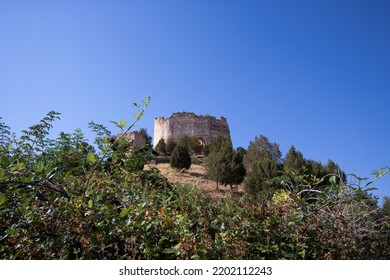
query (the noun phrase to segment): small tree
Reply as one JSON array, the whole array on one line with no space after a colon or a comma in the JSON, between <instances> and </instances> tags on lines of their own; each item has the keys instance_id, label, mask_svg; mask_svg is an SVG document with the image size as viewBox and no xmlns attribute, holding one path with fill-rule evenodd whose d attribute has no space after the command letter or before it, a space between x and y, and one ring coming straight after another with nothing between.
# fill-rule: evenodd
<instances>
[{"instance_id":1,"label":"small tree","mask_svg":"<svg viewBox=\"0 0 390 280\"><path fill-rule=\"evenodd\" d=\"M325 174L324 173L323 167L321 163L317 161L309 159L310 160L305 160L305 168L307 171L307 173L312 175L318 178L322 178Z\"/></svg>"},{"instance_id":2,"label":"small tree","mask_svg":"<svg viewBox=\"0 0 390 280\"><path fill-rule=\"evenodd\" d=\"M181 145L177 145L174 149L171 155L170 160L170 166L173 168L183 169L183 168L188 170L190 168L191 164L191 158L187 148L185 146Z\"/></svg>"},{"instance_id":3,"label":"small tree","mask_svg":"<svg viewBox=\"0 0 390 280\"><path fill-rule=\"evenodd\" d=\"M340 167L340 166L331 160L329 159L327 163L324 167L324 173L327 174L331 174L338 175L338 179L338 183L340 183L339 181L346 182L346 179L347 177L345 173Z\"/></svg>"},{"instance_id":4,"label":"small tree","mask_svg":"<svg viewBox=\"0 0 390 280\"><path fill-rule=\"evenodd\" d=\"M140 134L144 137L146 141L146 145L149 147L152 147L152 136L149 135L146 128L141 128L139 131Z\"/></svg>"},{"instance_id":5,"label":"small tree","mask_svg":"<svg viewBox=\"0 0 390 280\"><path fill-rule=\"evenodd\" d=\"M252 166L251 170L247 172L247 174L244 183L245 188L248 194L253 196L260 195L268 199L273 190L272 179L276 177L278 170L278 166L276 162L267 157L265 157L256 161Z\"/></svg>"},{"instance_id":6,"label":"small tree","mask_svg":"<svg viewBox=\"0 0 390 280\"><path fill-rule=\"evenodd\" d=\"M197 140L199 139L196 137L185 136L179 140L179 145L183 145L183 146L187 147L188 150L190 154L195 154L197 150L198 146Z\"/></svg>"},{"instance_id":7,"label":"small tree","mask_svg":"<svg viewBox=\"0 0 390 280\"><path fill-rule=\"evenodd\" d=\"M240 153L242 152L238 150L234 153L230 163L230 172L228 173L226 183L230 185L232 189L232 185L237 185L242 183L246 175L246 170L243 164L243 154Z\"/></svg>"},{"instance_id":8,"label":"small tree","mask_svg":"<svg viewBox=\"0 0 390 280\"><path fill-rule=\"evenodd\" d=\"M219 183L226 184L230 184L230 175L232 171L232 167L231 165L234 153L231 142L227 139L221 136L214 140L210 145L206 168L208 177L216 182L216 187L218 190Z\"/></svg>"},{"instance_id":9,"label":"small tree","mask_svg":"<svg viewBox=\"0 0 390 280\"><path fill-rule=\"evenodd\" d=\"M155 148L157 152L159 152L161 154L166 154L166 144L164 139L162 137L157 144Z\"/></svg>"},{"instance_id":10,"label":"small tree","mask_svg":"<svg viewBox=\"0 0 390 280\"><path fill-rule=\"evenodd\" d=\"M268 196L267 194L271 193L272 188L271 179L277 176L280 168L281 156L282 155L279 149L279 145L275 143L270 143L267 137L261 135L260 137L256 137L254 141L251 141L247 151L244 157L244 165L247 172L244 184L247 192L252 195L256 195L259 194Z\"/></svg>"},{"instance_id":11,"label":"small tree","mask_svg":"<svg viewBox=\"0 0 390 280\"><path fill-rule=\"evenodd\" d=\"M382 207L383 213L389 220L390 218L390 197L385 196L384 199L383 205Z\"/></svg>"},{"instance_id":12,"label":"small tree","mask_svg":"<svg viewBox=\"0 0 390 280\"><path fill-rule=\"evenodd\" d=\"M293 171L300 171L302 170L305 163L303 156L304 155L293 146L291 146L291 147L287 153L283 164L286 169Z\"/></svg>"},{"instance_id":13,"label":"small tree","mask_svg":"<svg viewBox=\"0 0 390 280\"><path fill-rule=\"evenodd\" d=\"M165 150L166 150L166 154L171 155L173 151L177 145L177 144L172 138L168 138L168 141L167 139Z\"/></svg>"},{"instance_id":14,"label":"small tree","mask_svg":"<svg viewBox=\"0 0 390 280\"><path fill-rule=\"evenodd\" d=\"M252 166L261 158L268 158L277 164L280 164L282 154L277 143L271 143L267 137L260 135L260 137L256 137L254 141L251 141L247 151L244 158L244 164L247 171L251 170Z\"/></svg>"},{"instance_id":15,"label":"small tree","mask_svg":"<svg viewBox=\"0 0 390 280\"><path fill-rule=\"evenodd\" d=\"M238 147L236 150L236 152L238 155L242 160L243 163L244 156L245 156L247 152L246 149L245 149L242 147Z\"/></svg>"}]
</instances>

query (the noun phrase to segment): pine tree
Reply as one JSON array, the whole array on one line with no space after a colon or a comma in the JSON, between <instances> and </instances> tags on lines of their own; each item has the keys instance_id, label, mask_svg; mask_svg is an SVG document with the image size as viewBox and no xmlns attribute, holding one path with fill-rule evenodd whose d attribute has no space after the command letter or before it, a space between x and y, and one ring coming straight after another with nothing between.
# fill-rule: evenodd
<instances>
[{"instance_id":1,"label":"pine tree","mask_svg":"<svg viewBox=\"0 0 390 280\"><path fill-rule=\"evenodd\" d=\"M268 138L260 134L260 137L256 137L254 141L251 141L247 151L244 158L244 165L247 171L250 171L252 167L256 161L262 158L268 158L278 164L280 163L281 159L281 153L279 149L279 145L276 143L270 143Z\"/></svg>"},{"instance_id":2,"label":"pine tree","mask_svg":"<svg viewBox=\"0 0 390 280\"><path fill-rule=\"evenodd\" d=\"M326 165L324 167L323 166L325 175L328 174L332 174L337 175L337 176L342 182L346 182L346 179L347 177L345 173L340 167L340 166L333 161L329 159ZM339 181L338 183L340 183Z\"/></svg>"},{"instance_id":3,"label":"pine tree","mask_svg":"<svg viewBox=\"0 0 390 280\"><path fill-rule=\"evenodd\" d=\"M300 151L296 150L294 146L291 146L291 147L287 153L283 164L286 169L297 172L298 171L302 171L303 167L304 167L305 161L303 157L303 155Z\"/></svg>"},{"instance_id":4,"label":"pine tree","mask_svg":"<svg viewBox=\"0 0 390 280\"><path fill-rule=\"evenodd\" d=\"M261 135L260 137L256 137L254 141L250 143L247 151L244 157L244 165L246 169L246 177L244 181L244 185L248 193L255 195L260 194L264 195L269 193L272 187L271 180L278 175L278 172L280 168L281 156L282 155L279 149L279 145L275 143L270 143L267 137Z\"/></svg>"},{"instance_id":5,"label":"pine tree","mask_svg":"<svg viewBox=\"0 0 390 280\"><path fill-rule=\"evenodd\" d=\"M246 174L245 168L243 164L243 155L241 150L235 152L233 149L232 143L227 139L223 137L218 137L210 144L209 148L209 152L206 164L207 174L208 177L216 182L216 187L218 190L219 184L228 185L232 188L232 186L242 183Z\"/></svg>"}]
</instances>

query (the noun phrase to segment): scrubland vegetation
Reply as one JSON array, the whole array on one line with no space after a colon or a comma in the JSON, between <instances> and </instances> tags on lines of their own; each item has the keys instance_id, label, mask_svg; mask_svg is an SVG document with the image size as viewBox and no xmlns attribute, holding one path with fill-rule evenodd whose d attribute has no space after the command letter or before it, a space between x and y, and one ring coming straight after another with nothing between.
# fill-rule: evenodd
<instances>
[{"instance_id":1,"label":"scrubland vegetation","mask_svg":"<svg viewBox=\"0 0 390 280\"><path fill-rule=\"evenodd\" d=\"M129 153L130 144L123 138L114 138L106 126L90 122L90 128L97 134L94 143L88 143L81 131L62 133L55 139L48 139L49 131L60 114L50 111L41 121L22 132L18 138L5 123L0 120L0 259L390 259L390 200L386 198L383 207L378 206L378 199L371 194L370 183L390 172L389 168L378 169L371 180L346 175L333 160L324 165L316 161L306 159L293 145L284 158L277 145L264 136L255 137L247 149L234 149L229 141L219 138L205 149L207 174L218 185L232 186L232 196L216 199L192 185L172 184L155 168L143 168L153 157L151 148ZM175 168L189 168L188 154L200 152L187 138L187 144L162 143L157 147L160 152L171 154L174 158L170 164ZM128 131L141 119L149 101L147 98L142 105L135 104L139 111L133 124L127 125L125 121L113 122L121 133ZM238 184L244 185L246 193L236 196L233 187Z\"/></svg>"}]
</instances>

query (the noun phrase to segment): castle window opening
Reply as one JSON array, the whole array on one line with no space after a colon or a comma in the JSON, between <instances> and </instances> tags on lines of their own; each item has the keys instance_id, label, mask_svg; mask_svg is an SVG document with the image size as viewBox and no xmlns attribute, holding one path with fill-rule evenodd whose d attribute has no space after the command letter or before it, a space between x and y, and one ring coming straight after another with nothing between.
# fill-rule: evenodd
<instances>
[{"instance_id":1,"label":"castle window opening","mask_svg":"<svg viewBox=\"0 0 390 280\"><path fill-rule=\"evenodd\" d=\"M204 149L206 145L206 143L204 139L200 137L197 139L196 154L203 154Z\"/></svg>"}]
</instances>

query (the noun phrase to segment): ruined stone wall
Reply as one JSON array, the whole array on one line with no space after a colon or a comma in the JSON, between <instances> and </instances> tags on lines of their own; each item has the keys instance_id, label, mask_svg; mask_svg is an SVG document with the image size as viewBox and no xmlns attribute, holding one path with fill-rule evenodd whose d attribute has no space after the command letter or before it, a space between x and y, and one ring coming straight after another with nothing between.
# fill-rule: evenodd
<instances>
[{"instance_id":1,"label":"ruined stone wall","mask_svg":"<svg viewBox=\"0 0 390 280\"><path fill-rule=\"evenodd\" d=\"M154 124L154 147L160 139L164 139L166 141L170 138L178 141L185 136L193 136L201 138L205 141L205 144L209 144L215 137L222 136L228 138L230 141L230 130L226 118L223 117L217 118L208 115L202 116L204 115L199 116L192 113L174 113L168 118L156 118Z\"/></svg>"},{"instance_id":2,"label":"ruined stone wall","mask_svg":"<svg viewBox=\"0 0 390 280\"><path fill-rule=\"evenodd\" d=\"M140 133L137 131L132 131L134 132L129 132L125 134L124 138L128 140L132 145L132 150L138 150L142 148L146 145L146 140L144 136ZM115 136L118 138L123 135L122 134L119 134Z\"/></svg>"}]
</instances>

